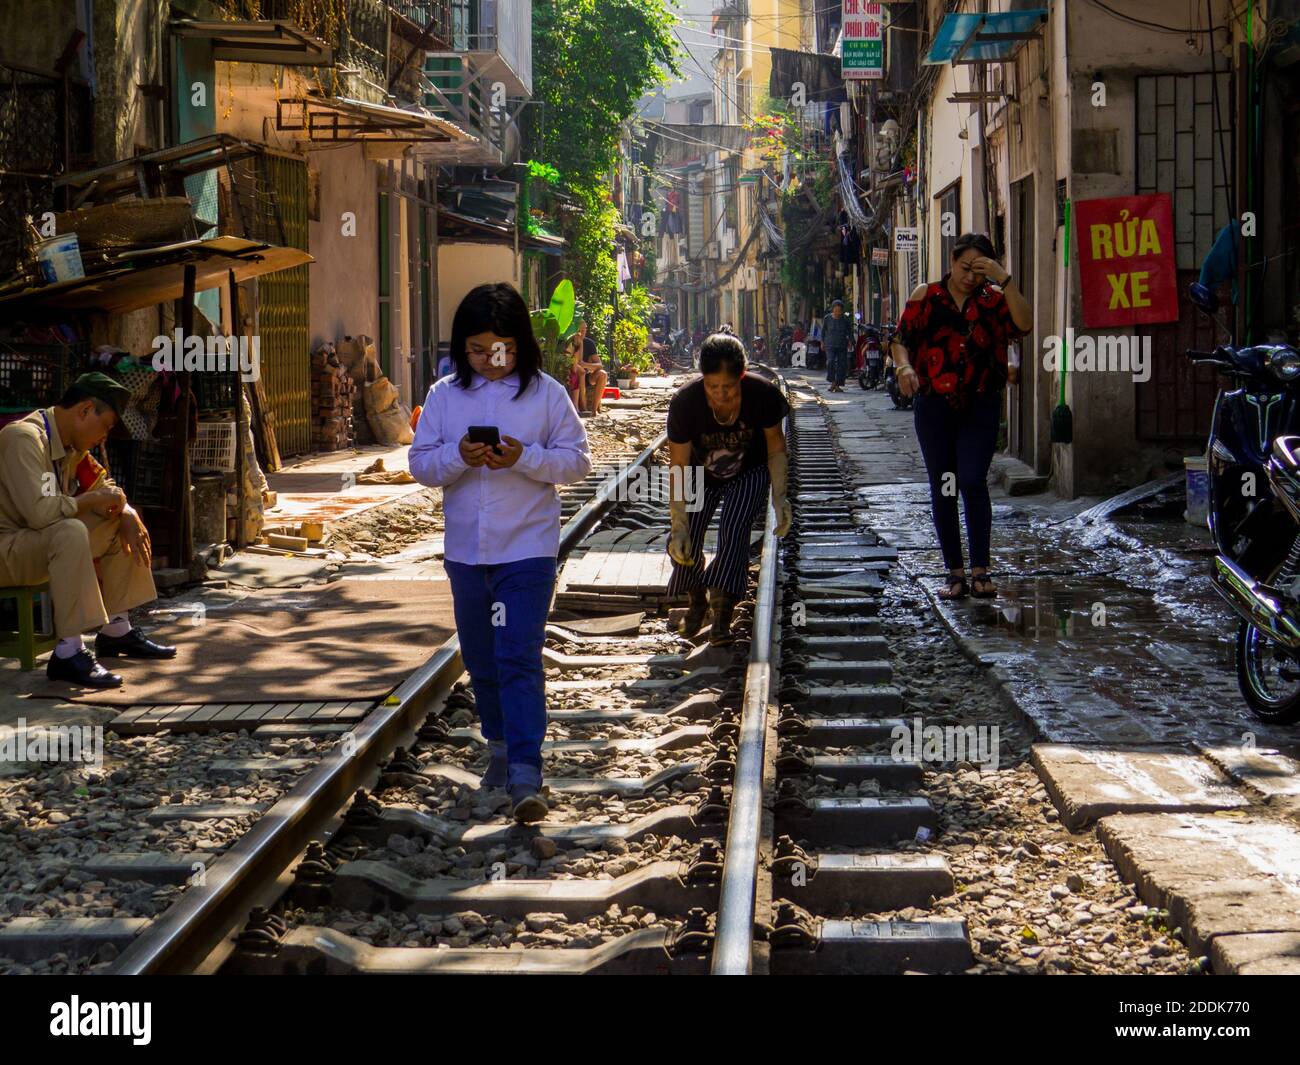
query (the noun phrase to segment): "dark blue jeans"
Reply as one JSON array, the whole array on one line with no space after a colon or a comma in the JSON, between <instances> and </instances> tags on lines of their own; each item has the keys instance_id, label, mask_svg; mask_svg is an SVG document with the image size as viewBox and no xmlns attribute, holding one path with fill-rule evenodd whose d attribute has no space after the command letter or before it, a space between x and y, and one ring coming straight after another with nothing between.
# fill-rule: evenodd
<instances>
[{"instance_id":1,"label":"dark blue jeans","mask_svg":"<svg viewBox=\"0 0 1300 1065\"><path fill-rule=\"evenodd\" d=\"M957 500L958 491L963 501L972 568L989 567L992 512L987 477L997 440L1001 410L1001 392L971 398L969 406L959 413L942 397L920 394L914 400L915 428L929 478L934 524L946 566L951 570L964 569Z\"/></svg>"},{"instance_id":2,"label":"dark blue jeans","mask_svg":"<svg viewBox=\"0 0 1300 1065\"><path fill-rule=\"evenodd\" d=\"M449 561L443 563L452 587L455 618L463 661L470 675L483 737L488 740L506 740L508 763L542 768L541 747L547 726L542 655L546 624L556 580L556 558L540 557L493 565L471 565Z\"/></svg>"},{"instance_id":3,"label":"dark blue jeans","mask_svg":"<svg viewBox=\"0 0 1300 1065\"><path fill-rule=\"evenodd\" d=\"M847 348L832 348L829 353L828 362L828 379L833 385L844 386L847 377L848 357Z\"/></svg>"}]
</instances>

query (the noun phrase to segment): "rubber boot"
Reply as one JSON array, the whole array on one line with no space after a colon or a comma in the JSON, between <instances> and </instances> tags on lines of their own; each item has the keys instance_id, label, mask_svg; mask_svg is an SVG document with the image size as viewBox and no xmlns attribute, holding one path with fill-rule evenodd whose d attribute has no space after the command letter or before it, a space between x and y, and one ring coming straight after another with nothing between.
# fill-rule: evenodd
<instances>
[{"instance_id":1,"label":"rubber boot","mask_svg":"<svg viewBox=\"0 0 1300 1065\"><path fill-rule=\"evenodd\" d=\"M709 603L712 614L712 622L709 638L710 645L716 647L730 646L735 640L731 630L732 617L736 600L720 589L709 589Z\"/></svg>"},{"instance_id":2,"label":"rubber boot","mask_svg":"<svg viewBox=\"0 0 1300 1065\"><path fill-rule=\"evenodd\" d=\"M708 599L707 590L703 587L698 587L691 590L689 594L690 598L688 609L681 622L681 634L689 639L698 634L703 625L708 608Z\"/></svg>"}]
</instances>

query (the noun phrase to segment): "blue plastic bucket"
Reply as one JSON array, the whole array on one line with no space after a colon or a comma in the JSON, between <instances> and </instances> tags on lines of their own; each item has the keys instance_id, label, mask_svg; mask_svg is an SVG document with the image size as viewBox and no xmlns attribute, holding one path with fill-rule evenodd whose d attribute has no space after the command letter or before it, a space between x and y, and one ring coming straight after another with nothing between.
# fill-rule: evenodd
<instances>
[{"instance_id":1,"label":"blue plastic bucket","mask_svg":"<svg viewBox=\"0 0 1300 1065\"><path fill-rule=\"evenodd\" d=\"M43 277L48 283L52 283L81 278L85 276L79 249L79 243L75 232L47 238L39 242L36 247L36 255Z\"/></svg>"}]
</instances>

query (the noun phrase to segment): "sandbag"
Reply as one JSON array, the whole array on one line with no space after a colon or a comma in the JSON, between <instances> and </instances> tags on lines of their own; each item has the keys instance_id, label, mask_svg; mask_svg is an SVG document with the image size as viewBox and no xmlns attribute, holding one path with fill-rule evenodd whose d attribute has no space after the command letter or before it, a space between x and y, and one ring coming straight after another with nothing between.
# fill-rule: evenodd
<instances>
[{"instance_id":1,"label":"sandbag","mask_svg":"<svg viewBox=\"0 0 1300 1065\"><path fill-rule=\"evenodd\" d=\"M391 446L409 444L414 441L414 433L411 427L411 413L401 402L397 390L387 378L382 376L372 382L366 382L364 386L364 402L367 419L378 443Z\"/></svg>"}]
</instances>

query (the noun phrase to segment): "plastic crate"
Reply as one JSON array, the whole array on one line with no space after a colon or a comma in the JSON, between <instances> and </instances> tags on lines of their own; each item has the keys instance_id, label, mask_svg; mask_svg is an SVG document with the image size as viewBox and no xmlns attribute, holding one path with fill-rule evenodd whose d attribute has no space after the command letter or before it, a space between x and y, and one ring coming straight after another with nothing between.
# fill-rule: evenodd
<instances>
[{"instance_id":1,"label":"plastic crate","mask_svg":"<svg viewBox=\"0 0 1300 1065\"><path fill-rule=\"evenodd\" d=\"M50 345L40 345L27 342L0 341L0 412L28 412L55 404L66 389L71 362L77 361L72 352Z\"/></svg>"},{"instance_id":2,"label":"plastic crate","mask_svg":"<svg viewBox=\"0 0 1300 1065\"><path fill-rule=\"evenodd\" d=\"M152 441L113 440L104 445L109 475L125 493L129 502L136 506L162 506L164 502L164 483L167 461L167 451L163 444Z\"/></svg>"},{"instance_id":3,"label":"plastic crate","mask_svg":"<svg viewBox=\"0 0 1300 1065\"><path fill-rule=\"evenodd\" d=\"M197 436L190 448L191 468L232 473L235 469L236 425L234 420L199 421Z\"/></svg>"},{"instance_id":4,"label":"plastic crate","mask_svg":"<svg viewBox=\"0 0 1300 1065\"><path fill-rule=\"evenodd\" d=\"M191 387L199 411L233 410L237 407L238 383L237 374L232 372L200 372L190 375Z\"/></svg>"}]
</instances>

